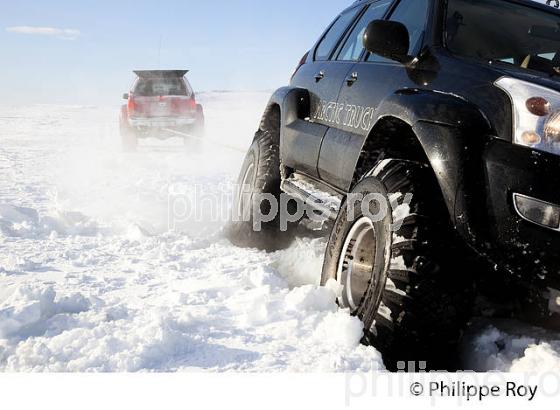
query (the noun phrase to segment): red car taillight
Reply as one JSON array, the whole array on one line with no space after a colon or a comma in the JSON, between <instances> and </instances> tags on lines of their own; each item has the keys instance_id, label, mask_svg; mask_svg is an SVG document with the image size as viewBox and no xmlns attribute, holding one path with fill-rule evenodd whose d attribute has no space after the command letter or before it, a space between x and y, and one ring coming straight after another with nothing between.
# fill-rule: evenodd
<instances>
[{"instance_id":1,"label":"red car taillight","mask_svg":"<svg viewBox=\"0 0 560 410\"><path fill-rule=\"evenodd\" d=\"M172 108L181 112L188 112L192 111L196 109L196 101L193 97L188 99L178 99L172 100Z\"/></svg>"},{"instance_id":2,"label":"red car taillight","mask_svg":"<svg viewBox=\"0 0 560 410\"><path fill-rule=\"evenodd\" d=\"M129 115L134 112L136 108L136 104L134 99L131 95L128 100L127 107L129 114Z\"/></svg>"},{"instance_id":3,"label":"red car taillight","mask_svg":"<svg viewBox=\"0 0 560 410\"><path fill-rule=\"evenodd\" d=\"M293 79L293 78L301 67L306 63L309 54L309 50L301 59L298 64L293 74L292 75L291 79Z\"/></svg>"},{"instance_id":4,"label":"red car taillight","mask_svg":"<svg viewBox=\"0 0 560 410\"><path fill-rule=\"evenodd\" d=\"M129 116L140 115L145 114L145 108L146 110L145 104L143 104L136 99L131 95L129 98L127 106L128 110Z\"/></svg>"}]
</instances>

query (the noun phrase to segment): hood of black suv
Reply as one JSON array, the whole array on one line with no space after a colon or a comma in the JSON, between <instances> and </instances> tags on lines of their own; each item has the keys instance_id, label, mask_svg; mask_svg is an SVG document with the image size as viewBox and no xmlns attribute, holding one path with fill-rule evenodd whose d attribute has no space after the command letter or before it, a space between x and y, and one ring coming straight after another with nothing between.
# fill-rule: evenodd
<instances>
[{"instance_id":1,"label":"hood of black suv","mask_svg":"<svg viewBox=\"0 0 560 410\"><path fill-rule=\"evenodd\" d=\"M507 76L519 79L525 81L537 84L560 92L560 74L553 76L544 74L534 71L530 71L525 69L519 68L513 66L509 67L505 65L499 67L495 66L498 72L504 76Z\"/></svg>"}]
</instances>

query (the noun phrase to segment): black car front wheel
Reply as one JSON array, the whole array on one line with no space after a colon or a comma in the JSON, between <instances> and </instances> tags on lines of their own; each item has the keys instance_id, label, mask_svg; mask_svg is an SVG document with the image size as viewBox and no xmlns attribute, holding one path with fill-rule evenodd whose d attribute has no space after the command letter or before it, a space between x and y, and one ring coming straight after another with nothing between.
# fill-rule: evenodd
<instances>
[{"instance_id":1,"label":"black car front wheel","mask_svg":"<svg viewBox=\"0 0 560 410\"><path fill-rule=\"evenodd\" d=\"M387 162L357 185L343 205L330 237L322 274L322 284L327 285L333 280L338 294L338 303L364 322L364 342L379 349L389 370L398 370L398 362L427 362L429 367L445 370L456 366L450 362L455 357L457 343L470 316L473 294L473 283L467 271L463 272L454 247L447 211L438 194L438 187L431 169L419 163L396 160ZM407 193L411 199L408 204L402 202Z\"/></svg>"}]
</instances>

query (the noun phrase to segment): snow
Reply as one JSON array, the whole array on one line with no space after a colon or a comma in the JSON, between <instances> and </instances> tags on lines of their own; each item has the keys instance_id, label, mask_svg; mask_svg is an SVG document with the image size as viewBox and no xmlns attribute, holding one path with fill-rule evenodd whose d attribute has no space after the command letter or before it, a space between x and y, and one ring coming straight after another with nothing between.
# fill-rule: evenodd
<instances>
[{"instance_id":1,"label":"snow","mask_svg":"<svg viewBox=\"0 0 560 410\"><path fill-rule=\"evenodd\" d=\"M290 248L272 254L233 247L223 236L222 230L229 213L219 213L227 200L269 94L213 92L198 96L206 108L208 140L221 142L227 148L210 143L193 152L187 152L180 141L149 141L133 154L121 152L118 134L118 107L54 106L0 106L0 335L0 371L235 371L260 372L369 371L383 368L381 357L374 348L361 346L362 323L336 307L334 292L319 285L325 238L298 238ZM200 212L169 224L170 203L178 199L195 200Z\"/></svg>"},{"instance_id":2,"label":"snow","mask_svg":"<svg viewBox=\"0 0 560 410\"><path fill-rule=\"evenodd\" d=\"M362 323L336 307L335 299L341 290L335 280L322 289L319 284L326 237L299 237L289 249L271 253L233 247L223 236L227 205L240 166L269 95L255 92L214 92L199 95L207 114L208 140L219 141L224 145L209 143L190 153L177 141L150 141L134 153L122 153L118 135L118 107L60 106L0 106L0 326L0 371L54 371L61 372L160 371L333 372L383 370L381 356L374 348L361 346ZM482 370L496 369L505 371L554 370L560 369L560 336L525 327L491 323L477 329L466 339L463 353L468 367ZM170 222L170 206L177 198L197 201L199 212ZM403 260L396 260L392 269L405 268Z\"/></svg>"},{"instance_id":3,"label":"snow","mask_svg":"<svg viewBox=\"0 0 560 410\"><path fill-rule=\"evenodd\" d=\"M465 338L463 350L464 354L464 360L470 369L478 371L496 371L520 373L540 372L538 373L556 372L560 371L560 334L534 327L514 321L502 321L491 323L475 323L469 336Z\"/></svg>"}]
</instances>

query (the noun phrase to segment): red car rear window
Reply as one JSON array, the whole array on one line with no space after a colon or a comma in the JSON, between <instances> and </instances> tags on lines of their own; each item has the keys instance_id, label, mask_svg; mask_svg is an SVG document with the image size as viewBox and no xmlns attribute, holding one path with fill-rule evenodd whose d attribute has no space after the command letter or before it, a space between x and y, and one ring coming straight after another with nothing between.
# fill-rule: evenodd
<instances>
[{"instance_id":1,"label":"red car rear window","mask_svg":"<svg viewBox=\"0 0 560 410\"><path fill-rule=\"evenodd\" d=\"M163 78L161 79L139 79L137 82L133 92L135 96L141 97L164 96L189 96L189 90L184 79L180 78Z\"/></svg>"}]
</instances>

